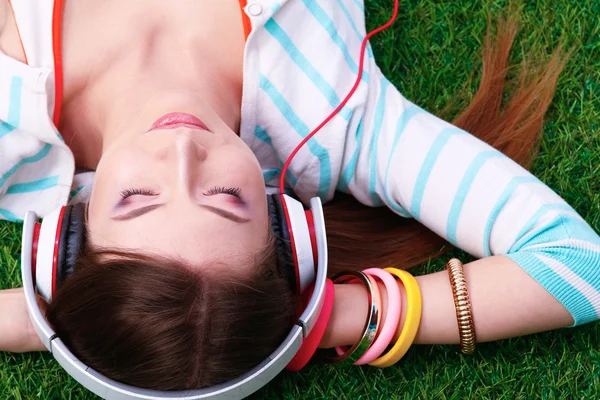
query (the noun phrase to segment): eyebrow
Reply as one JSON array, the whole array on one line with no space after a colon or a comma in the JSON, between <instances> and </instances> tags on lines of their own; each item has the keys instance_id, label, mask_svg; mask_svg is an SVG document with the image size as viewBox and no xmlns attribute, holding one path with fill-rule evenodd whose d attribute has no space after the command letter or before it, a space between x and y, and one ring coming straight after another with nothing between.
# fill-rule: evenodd
<instances>
[{"instance_id":1,"label":"eyebrow","mask_svg":"<svg viewBox=\"0 0 600 400\"><path fill-rule=\"evenodd\" d=\"M242 218L235 214L219 208L208 205L200 205L200 208L201 207L208 210L215 214L235 222L241 223L250 222L250 219Z\"/></svg>"},{"instance_id":2,"label":"eyebrow","mask_svg":"<svg viewBox=\"0 0 600 400\"><path fill-rule=\"evenodd\" d=\"M163 204L154 204L156 205L151 205L138 208L131 211L122 215L117 216L110 218L116 221L127 221L139 217L152 211L165 205Z\"/></svg>"},{"instance_id":3,"label":"eyebrow","mask_svg":"<svg viewBox=\"0 0 600 400\"><path fill-rule=\"evenodd\" d=\"M110 218L116 221L126 221L131 220L146 214L156 209L164 206L164 204L156 204L138 208L131 211L125 214ZM250 221L250 219L240 217L235 214L225 210L215 207L207 205L201 205L199 206L213 213L222 217L238 223L245 223Z\"/></svg>"}]
</instances>

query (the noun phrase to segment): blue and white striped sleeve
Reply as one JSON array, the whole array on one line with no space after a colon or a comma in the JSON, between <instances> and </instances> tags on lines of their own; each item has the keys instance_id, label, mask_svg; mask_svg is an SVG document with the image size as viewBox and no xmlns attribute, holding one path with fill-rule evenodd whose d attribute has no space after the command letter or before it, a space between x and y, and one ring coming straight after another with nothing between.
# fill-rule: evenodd
<instances>
[{"instance_id":1,"label":"blue and white striped sleeve","mask_svg":"<svg viewBox=\"0 0 600 400\"><path fill-rule=\"evenodd\" d=\"M21 221L27 211L34 211L41 217L67 203L75 167L72 153L62 140L49 117L46 84L50 71L43 68L35 68L22 64L0 53L0 220Z\"/></svg>"},{"instance_id":2,"label":"blue and white striped sleeve","mask_svg":"<svg viewBox=\"0 0 600 400\"><path fill-rule=\"evenodd\" d=\"M348 132L341 175L337 188L353 195L363 203L373 206L386 206L404 217L413 217L455 245L475 256L507 255L555 297L572 315L577 325L598 319L600 314L600 237L568 204L542 182L511 160L482 141L423 110L405 99L381 74L376 81L372 79L370 83L371 100L367 102L359 132Z\"/></svg>"}]
</instances>

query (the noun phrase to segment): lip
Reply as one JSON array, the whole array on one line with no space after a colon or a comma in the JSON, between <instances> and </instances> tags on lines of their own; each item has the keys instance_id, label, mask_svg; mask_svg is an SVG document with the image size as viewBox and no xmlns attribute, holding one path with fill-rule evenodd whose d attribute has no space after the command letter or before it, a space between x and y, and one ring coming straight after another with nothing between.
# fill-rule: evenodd
<instances>
[{"instance_id":1,"label":"lip","mask_svg":"<svg viewBox=\"0 0 600 400\"><path fill-rule=\"evenodd\" d=\"M160 129L162 130L171 129L175 129L181 127L186 127L192 129L201 129L210 132L207 126L199 119L191 114L175 112L176 113L170 113L163 116L159 119L153 123L147 132Z\"/></svg>"}]
</instances>

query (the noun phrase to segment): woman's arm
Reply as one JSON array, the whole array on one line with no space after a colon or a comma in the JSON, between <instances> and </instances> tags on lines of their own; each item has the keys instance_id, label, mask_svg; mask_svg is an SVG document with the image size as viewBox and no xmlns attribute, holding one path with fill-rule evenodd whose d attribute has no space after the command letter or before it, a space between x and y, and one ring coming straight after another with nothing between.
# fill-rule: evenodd
<instances>
[{"instance_id":1,"label":"woman's arm","mask_svg":"<svg viewBox=\"0 0 600 400\"><path fill-rule=\"evenodd\" d=\"M46 350L37 335L30 320L26 305L24 292L22 288L0 291L0 351L19 352L41 351Z\"/></svg>"},{"instance_id":2,"label":"woman's arm","mask_svg":"<svg viewBox=\"0 0 600 400\"><path fill-rule=\"evenodd\" d=\"M501 280L511 279L532 282L527 294L519 293L519 297L537 294L551 295L570 313L574 325L597 320L600 314L600 237L568 204L542 182L506 156L470 134L442 120L409 102L388 82L379 87L377 102L367 112L360 142L354 145L353 134L347 139L344 163L350 167L341 185L359 200L371 205L385 205L400 215L414 218L454 245L483 260L473 264L487 270L477 281L469 283L469 290L483 293L481 302L485 304L511 300L499 294L511 288L488 288L495 283L492 276L500 276ZM520 266L522 274L505 276L497 271L507 270L508 266ZM485 260L492 256L504 256L512 260L501 263ZM535 312L541 314L547 313L547 304L540 304ZM492 318L480 316L486 309L474 318Z\"/></svg>"},{"instance_id":3,"label":"woman's arm","mask_svg":"<svg viewBox=\"0 0 600 400\"><path fill-rule=\"evenodd\" d=\"M464 269L473 308L473 315L478 342L491 341L559 328L573 324L573 319L569 313L559 302L509 258L501 256L495 256L476 261L465 265ZM422 344L455 344L459 342L457 319L447 271L416 277L422 294L423 305L421 323L414 342ZM360 338L367 316L367 293L362 285L335 285L336 297L329 325L320 346L325 348L356 343ZM406 298L403 287L399 284L402 295L402 321L398 329L396 338L402 329L406 310ZM385 316L387 296L384 295L383 315ZM380 288L385 294L385 287L380 284Z\"/></svg>"}]
</instances>

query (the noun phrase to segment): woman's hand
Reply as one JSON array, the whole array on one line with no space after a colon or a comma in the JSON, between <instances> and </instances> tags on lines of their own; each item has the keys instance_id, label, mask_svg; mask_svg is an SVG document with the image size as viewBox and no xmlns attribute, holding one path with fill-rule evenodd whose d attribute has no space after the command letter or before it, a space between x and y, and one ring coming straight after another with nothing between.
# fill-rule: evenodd
<instances>
[{"instance_id":1,"label":"woman's hand","mask_svg":"<svg viewBox=\"0 0 600 400\"><path fill-rule=\"evenodd\" d=\"M24 292L23 288L4 290L0 291L0 351L19 352L26 352L46 350L35 331L28 314Z\"/></svg>"}]
</instances>

